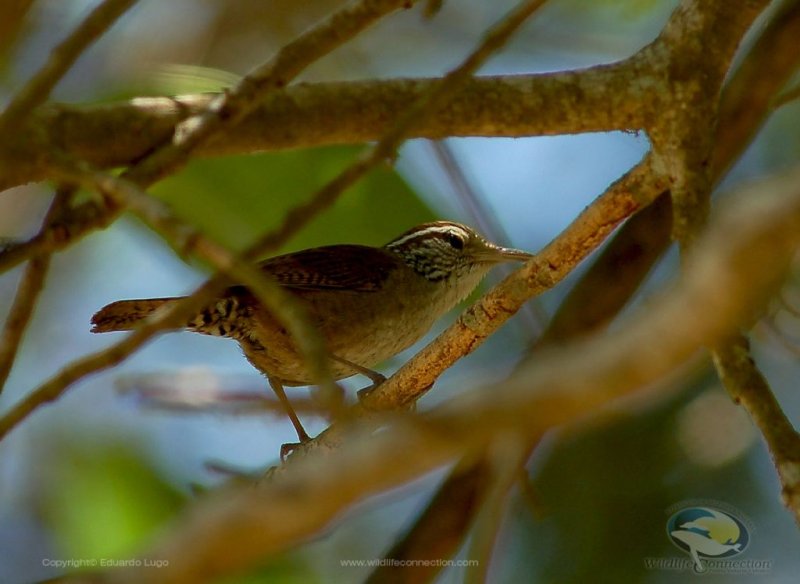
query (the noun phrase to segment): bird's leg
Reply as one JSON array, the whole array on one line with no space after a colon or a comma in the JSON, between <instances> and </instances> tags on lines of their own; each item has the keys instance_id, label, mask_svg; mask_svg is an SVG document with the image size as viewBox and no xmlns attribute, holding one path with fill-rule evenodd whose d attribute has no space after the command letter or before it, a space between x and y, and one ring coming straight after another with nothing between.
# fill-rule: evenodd
<instances>
[{"instance_id":1,"label":"bird's leg","mask_svg":"<svg viewBox=\"0 0 800 584\"><path fill-rule=\"evenodd\" d=\"M365 367L359 365L342 358L335 355L331 355L331 359L351 367L359 373L369 378L372 382L372 384L357 391L358 399L363 399L368 394L381 384L386 381L386 377L380 373Z\"/></svg>"},{"instance_id":2,"label":"bird's leg","mask_svg":"<svg viewBox=\"0 0 800 584\"><path fill-rule=\"evenodd\" d=\"M204 466L207 471L243 482L250 483L260 477L264 473L247 469L218 460L208 460L204 462Z\"/></svg>"},{"instance_id":3,"label":"bird's leg","mask_svg":"<svg viewBox=\"0 0 800 584\"><path fill-rule=\"evenodd\" d=\"M300 444L305 443L311 439L304 429L298 417L285 393L283 386L278 380L270 376L267 376L268 382L284 408L298 436L299 443L289 443L281 445L280 454L281 460L284 460L289 453Z\"/></svg>"}]
</instances>

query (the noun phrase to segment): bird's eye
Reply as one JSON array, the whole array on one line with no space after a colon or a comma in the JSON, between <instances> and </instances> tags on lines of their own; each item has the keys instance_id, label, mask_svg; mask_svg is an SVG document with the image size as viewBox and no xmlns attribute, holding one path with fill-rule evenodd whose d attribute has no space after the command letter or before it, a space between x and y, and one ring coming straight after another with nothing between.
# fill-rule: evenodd
<instances>
[{"instance_id":1,"label":"bird's eye","mask_svg":"<svg viewBox=\"0 0 800 584\"><path fill-rule=\"evenodd\" d=\"M464 248L464 239L460 236L454 233L449 233L447 237L448 242L454 249L461 250Z\"/></svg>"}]
</instances>

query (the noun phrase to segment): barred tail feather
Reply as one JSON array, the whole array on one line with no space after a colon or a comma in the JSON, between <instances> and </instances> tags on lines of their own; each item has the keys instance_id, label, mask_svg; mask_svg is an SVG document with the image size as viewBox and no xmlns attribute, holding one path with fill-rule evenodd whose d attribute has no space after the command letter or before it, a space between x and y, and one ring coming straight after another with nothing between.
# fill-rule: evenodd
<instances>
[{"instance_id":1,"label":"barred tail feather","mask_svg":"<svg viewBox=\"0 0 800 584\"><path fill-rule=\"evenodd\" d=\"M94 314L91 320L92 327L91 332L96 333L131 330L138 323L146 318L159 308L180 299L178 298L161 298L159 299L142 299L117 301L107 305Z\"/></svg>"}]
</instances>

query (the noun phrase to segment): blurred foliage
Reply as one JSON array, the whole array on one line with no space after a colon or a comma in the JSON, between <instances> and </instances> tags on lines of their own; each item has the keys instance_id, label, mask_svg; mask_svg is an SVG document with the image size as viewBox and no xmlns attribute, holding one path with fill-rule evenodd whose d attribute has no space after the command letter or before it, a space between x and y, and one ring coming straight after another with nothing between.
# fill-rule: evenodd
<instances>
[{"instance_id":1,"label":"blurred foliage","mask_svg":"<svg viewBox=\"0 0 800 584\"><path fill-rule=\"evenodd\" d=\"M133 558L144 543L169 519L175 515L184 503L183 496L163 480L158 472L143 461L140 454L124 446L105 445L97 448L60 448L59 457L48 470L48 484L58 487L43 489L43 513L56 541L56 545L63 557L121 559Z\"/></svg>"},{"instance_id":2,"label":"blurred foliage","mask_svg":"<svg viewBox=\"0 0 800 584\"><path fill-rule=\"evenodd\" d=\"M163 474L149 465L142 453L125 446L109 445L92 448L66 441L59 450L58 460L47 469L47 484L58 487L42 489L41 509L60 557L66 558L127 561L141 556L143 546L191 501L163 480ZM316 582L316 577L300 557L290 555L274 560L249 574L220 580L220 584L295 584ZM159 558L146 558L156 570Z\"/></svg>"},{"instance_id":3,"label":"blurred foliage","mask_svg":"<svg viewBox=\"0 0 800 584\"><path fill-rule=\"evenodd\" d=\"M746 513L759 505L760 494L751 487L758 479L750 463L756 452L753 448L742 450L726 464L703 466L691 463L679 443L679 419L685 409L713 383L713 373L707 368L700 378L691 381L677 392L661 396L653 403L624 412L619 411L595 418L589 425L561 434L532 478L535 507L533 513L525 509L525 501L519 498L510 505L511 528L516 534L508 552L510 561L503 562L504 573L514 575L509 581L518 581L522 574L537 574L530 581L569 583L598 582L649 582L658 574L642 569L645 557L680 556L666 535L667 509L679 502L703 498L725 501ZM725 439L726 427L710 414L706 421L707 437ZM687 576L676 572L676 582ZM776 537L763 532L762 539Z\"/></svg>"},{"instance_id":4,"label":"blurred foliage","mask_svg":"<svg viewBox=\"0 0 800 584\"><path fill-rule=\"evenodd\" d=\"M183 172L159 184L151 191L170 204L178 215L200 227L205 233L238 250L243 249L261 235L277 227L288 210L304 201L353 160L362 149L358 147L339 146L218 159L193 161ZM292 250L334 243L382 244L414 225L435 218L433 213L393 169L379 168L347 190L331 208L312 221L286 248Z\"/></svg>"},{"instance_id":5,"label":"blurred foliage","mask_svg":"<svg viewBox=\"0 0 800 584\"><path fill-rule=\"evenodd\" d=\"M145 79L142 86L136 87L137 95L147 94L171 96L185 94L211 92L217 92L233 86L238 83L241 77L233 73L220 69L184 64L166 64L154 70L150 79Z\"/></svg>"}]
</instances>

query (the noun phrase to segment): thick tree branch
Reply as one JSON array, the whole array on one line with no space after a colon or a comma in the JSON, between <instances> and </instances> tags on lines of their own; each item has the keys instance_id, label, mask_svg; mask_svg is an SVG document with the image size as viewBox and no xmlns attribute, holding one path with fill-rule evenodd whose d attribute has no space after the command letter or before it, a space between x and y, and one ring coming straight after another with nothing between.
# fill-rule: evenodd
<instances>
[{"instance_id":1,"label":"thick tree branch","mask_svg":"<svg viewBox=\"0 0 800 584\"><path fill-rule=\"evenodd\" d=\"M659 97L663 115L654 119L647 129L653 144L655 165L664 175L670 177L674 216L673 223L674 236L683 249L688 249L700 232L708 214L712 186L711 159L718 113L719 97L723 81L743 37L755 19L770 2L763 0L740 3L736 10L731 10L731 4L722 0L703 1L683 0L672 18L651 48L652 58L662 61L664 90ZM712 37L713 43L704 42Z\"/></svg>"},{"instance_id":2,"label":"thick tree branch","mask_svg":"<svg viewBox=\"0 0 800 584\"><path fill-rule=\"evenodd\" d=\"M455 136L515 137L644 128L644 113L653 102L652 85L635 82L636 75L646 73L620 63L576 71L532 75L481 77L468 80L450 102L410 129L409 137L441 138ZM442 79L393 79L293 85L265 97L251 114L198 148L199 155L218 156L334 144L363 143L380 139L409 105L442 83ZM52 106L36 117L36 131L0 160L0 189L47 178L47 151L56 146L102 169L130 164L170 138L176 124L204 110L217 98L212 95L191 95L172 98L163 97L139 98L123 103L86 107Z\"/></svg>"}]
</instances>

